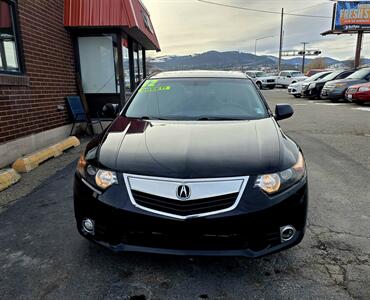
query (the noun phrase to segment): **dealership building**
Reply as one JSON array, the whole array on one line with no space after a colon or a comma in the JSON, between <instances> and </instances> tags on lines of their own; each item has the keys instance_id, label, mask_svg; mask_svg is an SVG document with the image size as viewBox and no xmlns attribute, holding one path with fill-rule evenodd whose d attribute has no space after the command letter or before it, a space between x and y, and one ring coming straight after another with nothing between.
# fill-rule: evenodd
<instances>
[{"instance_id":1,"label":"dealership building","mask_svg":"<svg viewBox=\"0 0 370 300\"><path fill-rule=\"evenodd\" d=\"M150 50L161 51L148 11L140 0L40 0L36 1L22 0L0 0L0 168L12 163L16 158L58 141L69 135L71 121L66 104L66 97L84 94L90 114L94 117L100 112L103 105L108 102L122 105L143 78L147 76L146 52Z\"/></svg>"}]
</instances>

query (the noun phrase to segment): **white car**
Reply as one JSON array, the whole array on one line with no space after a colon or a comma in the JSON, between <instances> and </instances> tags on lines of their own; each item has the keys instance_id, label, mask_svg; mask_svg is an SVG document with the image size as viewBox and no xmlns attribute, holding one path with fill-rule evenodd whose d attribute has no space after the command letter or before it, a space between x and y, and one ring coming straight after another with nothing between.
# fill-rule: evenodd
<instances>
[{"instance_id":1,"label":"white car","mask_svg":"<svg viewBox=\"0 0 370 300\"><path fill-rule=\"evenodd\" d=\"M300 72L293 70L284 70L286 71L281 71L277 77L276 78L276 84L281 86L285 88L289 86L290 84L305 80L305 79L309 78Z\"/></svg>"},{"instance_id":2,"label":"white car","mask_svg":"<svg viewBox=\"0 0 370 300\"><path fill-rule=\"evenodd\" d=\"M266 73L261 71L251 70L253 71L247 71L246 74L248 76L253 80L260 89L267 88L272 89L275 87L276 83L276 81L275 76L270 76Z\"/></svg>"},{"instance_id":3,"label":"white car","mask_svg":"<svg viewBox=\"0 0 370 300\"><path fill-rule=\"evenodd\" d=\"M331 73L331 71L322 71L324 72L317 73L306 79L305 80L290 84L288 87L288 93L292 95L297 98L301 97L302 89L302 87L304 84L308 84L312 82L320 79Z\"/></svg>"}]
</instances>

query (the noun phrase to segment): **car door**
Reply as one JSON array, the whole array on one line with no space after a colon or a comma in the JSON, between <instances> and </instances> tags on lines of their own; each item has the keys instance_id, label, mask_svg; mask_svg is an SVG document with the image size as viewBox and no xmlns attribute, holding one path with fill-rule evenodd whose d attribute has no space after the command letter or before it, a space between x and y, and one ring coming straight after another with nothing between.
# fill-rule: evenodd
<instances>
[{"instance_id":1,"label":"car door","mask_svg":"<svg viewBox=\"0 0 370 300\"><path fill-rule=\"evenodd\" d=\"M277 80L277 84L281 85L285 85L285 77L287 72L281 71L283 72L280 72L278 77Z\"/></svg>"}]
</instances>

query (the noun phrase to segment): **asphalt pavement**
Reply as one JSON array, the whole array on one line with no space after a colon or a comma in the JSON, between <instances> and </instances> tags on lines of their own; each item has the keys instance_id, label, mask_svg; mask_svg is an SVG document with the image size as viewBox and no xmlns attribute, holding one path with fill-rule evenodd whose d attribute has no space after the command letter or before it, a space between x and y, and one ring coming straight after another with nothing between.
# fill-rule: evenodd
<instances>
[{"instance_id":1,"label":"asphalt pavement","mask_svg":"<svg viewBox=\"0 0 370 300\"><path fill-rule=\"evenodd\" d=\"M307 232L301 244L289 250L259 259L207 257L180 257L130 253L115 254L80 237L76 230L73 212L72 187L75 161L59 169L25 196L15 199L0 212L0 299L7 299L262 299L337 299L370 299L370 106L359 106L352 104L296 99L287 95L286 90L276 89L264 93L273 110L275 103L290 103L295 111L293 118L279 122L287 134L299 143L304 152L308 166L310 203ZM41 168L47 169L50 162L46 162Z\"/></svg>"}]
</instances>

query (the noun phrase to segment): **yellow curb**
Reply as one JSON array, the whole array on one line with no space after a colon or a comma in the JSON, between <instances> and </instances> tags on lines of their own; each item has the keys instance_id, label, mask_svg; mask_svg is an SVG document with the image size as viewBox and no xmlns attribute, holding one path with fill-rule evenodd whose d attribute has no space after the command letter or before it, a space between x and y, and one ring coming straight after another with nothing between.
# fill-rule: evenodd
<instances>
[{"instance_id":1,"label":"yellow curb","mask_svg":"<svg viewBox=\"0 0 370 300\"><path fill-rule=\"evenodd\" d=\"M50 146L46 148L38 150L38 151L18 159L13 163L12 168L18 172L23 173L28 172L36 168L43 162L53 157L59 156L66 150L72 147L76 147L80 145L79 140L74 136L72 136L56 144Z\"/></svg>"},{"instance_id":2,"label":"yellow curb","mask_svg":"<svg viewBox=\"0 0 370 300\"><path fill-rule=\"evenodd\" d=\"M14 184L20 180L21 176L13 169L8 168L6 169L0 170L0 192L6 189L10 186Z\"/></svg>"}]
</instances>

